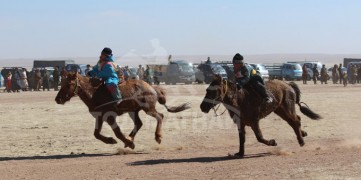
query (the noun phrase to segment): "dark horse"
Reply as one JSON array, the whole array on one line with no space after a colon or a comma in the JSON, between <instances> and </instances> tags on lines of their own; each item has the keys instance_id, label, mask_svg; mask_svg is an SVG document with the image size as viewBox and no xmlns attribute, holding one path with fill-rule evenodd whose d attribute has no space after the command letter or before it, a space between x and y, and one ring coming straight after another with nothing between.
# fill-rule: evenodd
<instances>
[{"instance_id":1,"label":"dark horse","mask_svg":"<svg viewBox=\"0 0 361 180\"><path fill-rule=\"evenodd\" d=\"M143 110L147 114L157 119L157 125L155 135L155 140L159 143L161 143L162 134L161 129L163 118L164 117L162 113L157 112L155 108L157 101L161 104L165 106L168 111L174 113L180 112L189 108L188 102L176 107L168 107L165 105L166 101L166 96L164 90L157 87L153 87L141 80L130 80L118 86L122 94L123 100L116 110L114 103L107 105L101 105L108 101L110 97L110 93L105 91L105 88L101 85L97 87L93 87L89 78L84 77L77 73L69 73L66 79L62 83L61 88L56 97L55 100L58 104L64 104L75 96L79 96L89 109L89 111L96 119L96 124L94 134L95 137L107 144L114 144L118 142L111 137L106 137L100 134L104 120L111 126L117 138L119 138L125 145L127 147L134 149L135 146L133 142L135 136L142 125L141 119L139 117L139 111ZM116 116L122 115L124 113L128 113L134 122L134 128L127 138L125 137L121 131L115 120ZM94 99L93 94L98 94L98 97ZM100 91L96 90L101 87Z\"/></svg>"},{"instance_id":2,"label":"dark horse","mask_svg":"<svg viewBox=\"0 0 361 180\"><path fill-rule=\"evenodd\" d=\"M297 137L298 142L301 147L305 144L303 138L308 134L301 129L301 118L296 114L295 105L296 104L300 107L300 111L308 117L314 120L320 119L321 117L306 106L302 106L300 100L300 90L294 82L287 83L278 80L274 80L266 82L266 89L273 95L274 100L271 104L267 104L253 89L252 85L248 87L242 88L239 92L233 83L222 79L220 76L216 75L214 79L206 91L206 94L203 101L200 106L202 112L207 113L218 104L221 103L225 106L234 122L237 123L239 134L239 142L240 140L239 152L234 155L237 157L244 157L245 130L245 126L251 126L252 130L253 130L258 141L269 146L276 146L277 144L274 139L268 140L264 139L259 126L259 120L274 112L288 123L293 129Z\"/></svg>"}]
</instances>

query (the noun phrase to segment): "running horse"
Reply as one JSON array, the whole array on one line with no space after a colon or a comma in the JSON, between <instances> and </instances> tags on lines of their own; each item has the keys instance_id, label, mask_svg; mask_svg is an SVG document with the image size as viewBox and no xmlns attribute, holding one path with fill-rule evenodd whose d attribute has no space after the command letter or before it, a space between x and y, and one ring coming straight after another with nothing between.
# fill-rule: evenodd
<instances>
[{"instance_id":1,"label":"running horse","mask_svg":"<svg viewBox=\"0 0 361 180\"><path fill-rule=\"evenodd\" d=\"M304 143L303 137L307 136L307 132L301 129L301 118L296 114L295 105L296 103L299 107L301 112L308 117L314 120L321 119L321 116L315 113L304 103L300 101L300 95L301 93L299 87L293 82L287 83L277 80L273 80L266 82L265 86L269 94L273 96L274 100L272 103L268 104L259 96L252 86L247 86L239 90L235 86L235 84L229 81L222 79L222 77L215 75L213 80L207 89L205 97L200 106L202 112L207 113L212 109L216 112L215 106L222 103L228 111L230 116L237 125L239 134L239 152L233 156L241 159L244 155L245 131L246 124L252 128L258 141L269 146L277 146L275 139L268 140L264 138L259 126L259 120L266 117L268 115L273 112L279 116L289 124L293 129L297 137L298 142L301 147Z\"/></svg>"},{"instance_id":2,"label":"running horse","mask_svg":"<svg viewBox=\"0 0 361 180\"><path fill-rule=\"evenodd\" d=\"M123 99L116 108L113 102L112 104L107 103L112 99L110 94L106 89L104 85L99 85L94 87L93 82L90 78L84 77L77 73L69 73L62 83L61 88L56 97L55 100L58 104L64 104L72 98L72 97L77 96L84 102L92 116L96 118L96 124L94 132L95 139L98 139L107 144L115 144L118 142L111 137L106 137L100 134L104 120L111 126L113 131L117 138L121 140L125 145L127 147L134 149L134 139L138 131L142 126L142 122L139 117L139 113L142 109L147 114L157 119L157 125L155 133L155 140L159 143L161 143L162 134L161 129L164 115L156 111L155 109L157 101L164 106L168 112L176 113L190 108L188 102L175 107L170 107L166 106L166 95L164 90L158 87L153 87L141 80L129 80L119 86ZM121 115L128 112L134 123L134 127L128 137L124 136L116 122L116 117Z\"/></svg>"}]
</instances>

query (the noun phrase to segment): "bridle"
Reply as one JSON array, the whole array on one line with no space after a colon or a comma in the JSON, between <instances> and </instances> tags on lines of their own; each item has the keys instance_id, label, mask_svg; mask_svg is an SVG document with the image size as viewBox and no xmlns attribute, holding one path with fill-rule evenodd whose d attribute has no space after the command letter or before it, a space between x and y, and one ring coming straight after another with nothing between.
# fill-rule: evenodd
<instances>
[{"instance_id":1,"label":"bridle","mask_svg":"<svg viewBox=\"0 0 361 180\"><path fill-rule=\"evenodd\" d=\"M74 95L78 95L80 85L78 76L76 76L75 87L73 93Z\"/></svg>"},{"instance_id":2,"label":"bridle","mask_svg":"<svg viewBox=\"0 0 361 180\"><path fill-rule=\"evenodd\" d=\"M224 110L221 114L217 114L217 111L221 104L221 103L218 104L218 106L216 105L215 104L216 99L220 98L220 103L221 101L222 103L224 102L224 98L226 95L228 91L228 81L224 81L226 82L225 86L223 86L223 81L222 79L221 88L221 94L215 98L214 98L212 103L214 106L211 108L213 109L216 116L220 116L224 114L227 109ZM217 106L216 109L215 106Z\"/></svg>"}]
</instances>

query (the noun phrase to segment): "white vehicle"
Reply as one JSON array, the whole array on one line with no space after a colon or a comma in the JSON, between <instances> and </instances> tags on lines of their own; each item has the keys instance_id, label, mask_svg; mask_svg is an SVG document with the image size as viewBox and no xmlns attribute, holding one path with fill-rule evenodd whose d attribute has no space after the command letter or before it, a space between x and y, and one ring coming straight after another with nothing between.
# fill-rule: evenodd
<instances>
[{"instance_id":1,"label":"white vehicle","mask_svg":"<svg viewBox=\"0 0 361 180\"><path fill-rule=\"evenodd\" d=\"M129 67L130 74L129 75L130 79L134 79L139 80L139 76L137 74L138 68L133 67Z\"/></svg>"},{"instance_id":2,"label":"white vehicle","mask_svg":"<svg viewBox=\"0 0 361 180\"><path fill-rule=\"evenodd\" d=\"M265 79L269 79L269 72L263 64L257 64L249 63L249 65L251 65L254 69L260 73L261 77L265 80Z\"/></svg>"}]
</instances>

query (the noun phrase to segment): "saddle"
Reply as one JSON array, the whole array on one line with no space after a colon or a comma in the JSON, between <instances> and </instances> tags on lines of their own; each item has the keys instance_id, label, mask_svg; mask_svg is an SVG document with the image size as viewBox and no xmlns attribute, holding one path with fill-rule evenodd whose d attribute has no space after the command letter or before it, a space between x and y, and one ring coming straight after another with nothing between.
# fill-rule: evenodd
<instances>
[{"instance_id":1,"label":"saddle","mask_svg":"<svg viewBox=\"0 0 361 180\"><path fill-rule=\"evenodd\" d=\"M93 110L102 110L106 109L107 110L112 111L112 110L120 114L120 110L118 106L118 103L115 101L114 100L111 94L111 93L106 86L103 80L96 78L90 78L90 83L93 87L97 87L97 89L92 96L92 98L91 99L95 106L95 109Z\"/></svg>"},{"instance_id":2,"label":"saddle","mask_svg":"<svg viewBox=\"0 0 361 180\"><path fill-rule=\"evenodd\" d=\"M111 94L104 83L102 83L97 89L93 95L92 98L92 100L96 107L104 104L113 101L112 95Z\"/></svg>"}]
</instances>

